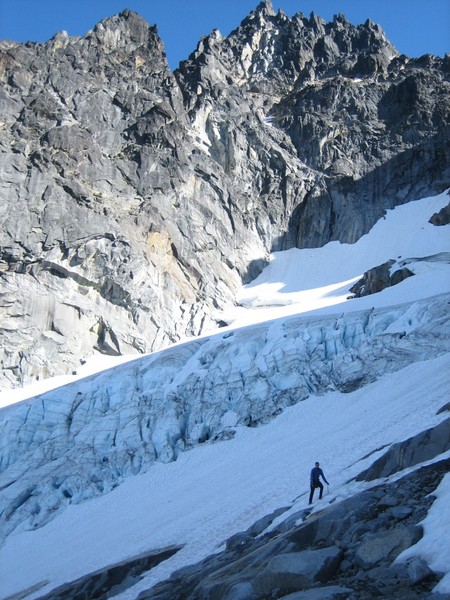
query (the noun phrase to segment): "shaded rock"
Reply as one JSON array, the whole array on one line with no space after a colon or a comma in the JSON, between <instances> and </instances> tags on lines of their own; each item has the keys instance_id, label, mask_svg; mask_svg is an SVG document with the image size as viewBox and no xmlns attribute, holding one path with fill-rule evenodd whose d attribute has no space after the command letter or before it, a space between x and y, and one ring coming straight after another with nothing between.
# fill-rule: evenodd
<instances>
[{"instance_id":1,"label":"shaded rock","mask_svg":"<svg viewBox=\"0 0 450 600\"><path fill-rule=\"evenodd\" d=\"M438 410L437 414L439 414L450 411L450 402L449 402L444 405Z\"/></svg>"},{"instance_id":2,"label":"shaded rock","mask_svg":"<svg viewBox=\"0 0 450 600\"><path fill-rule=\"evenodd\" d=\"M395 270L391 275L391 267L395 264L395 260L390 260L379 266L373 268L364 273L363 277L350 288L350 291L357 297L361 297L373 294L381 291L388 287L396 285L405 279L415 274L405 267Z\"/></svg>"},{"instance_id":3,"label":"shaded rock","mask_svg":"<svg viewBox=\"0 0 450 600\"><path fill-rule=\"evenodd\" d=\"M276 556L270 559L266 567L256 579L254 584L259 594L270 594L273 590L294 591L307 586L315 582L327 582L334 576L342 558L342 551L335 546L322 549L288 553Z\"/></svg>"},{"instance_id":4,"label":"shaded rock","mask_svg":"<svg viewBox=\"0 0 450 600\"><path fill-rule=\"evenodd\" d=\"M450 202L446 207L442 208L438 213L433 214L429 221L432 225L441 226L448 225L450 222Z\"/></svg>"},{"instance_id":5,"label":"shaded rock","mask_svg":"<svg viewBox=\"0 0 450 600\"><path fill-rule=\"evenodd\" d=\"M417 584L425 579L434 575L433 571L432 571L428 565L422 558L417 557L408 562L407 567L408 574L413 584Z\"/></svg>"},{"instance_id":6,"label":"shaded rock","mask_svg":"<svg viewBox=\"0 0 450 600\"><path fill-rule=\"evenodd\" d=\"M243 532L241 533L237 533L227 540L226 544L227 550L243 548L249 543L250 538L249 534Z\"/></svg>"},{"instance_id":7,"label":"shaded rock","mask_svg":"<svg viewBox=\"0 0 450 600\"><path fill-rule=\"evenodd\" d=\"M356 551L355 558L358 565L366 569L376 565L382 561L392 561L404 550L419 541L423 534L421 527L399 527L376 534L368 534L364 539Z\"/></svg>"},{"instance_id":8,"label":"shaded rock","mask_svg":"<svg viewBox=\"0 0 450 600\"><path fill-rule=\"evenodd\" d=\"M282 597L281 600L335 600L347 598L349 597L353 590L346 587L333 585L335 586L327 586L315 589L305 590L307 591L296 592Z\"/></svg>"},{"instance_id":9,"label":"shaded rock","mask_svg":"<svg viewBox=\"0 0 450 600\"><path fill-rule=\"evenodd\" d=\"M76 581L65 584L53 590L48 594L41 596L39 600L80 600L84 598L95 598L99 600L106 600L109 596L109 591L114 588L123 590L133 585L140 574L152 568L161 562L168 559L178 551L180 547L173 546L173 547L152 551L115 565L109 565L103 569L86 575Z\"/></svg>"},{"instance_id":10,"label":"shaded rock","mask_svg":"<svg viewBox=\"0 0 450 600\"><path fill-rule=\"evenodd\" d=\"M236 549L243 549L251 544L252 539L263 532L277 517L285 512L290 507L283 507L276 510L272 513L263 517L257 521L246 531L237 533L226 541L226 546L227 550Z\"/></svg>"},{"instance_id":11,"label":"shaded rock","mask_svg":"<svg viewBox=\"0 0 450 600\"><path fill-rule=\"evenodd\" d=\"M373 268L367 271L362 278L349 289L356 297L360 297L372 294L381 291L390 285L390 268L395 262L393 259L381 265Z\"/></svg>"},{"instance_id":12,"label":"shaded rock","mask_svg":"<svg viewBox=\"0 0 450 600\"><path fill-rule=\"evenodd\" d=\"M405 267L398 269L392 273L392 274L389 281L391 287L392 286L397 285L409 277L413 276L414 274L411 270Z\"/></svg>"},{"instance_id":13,"label":"shaded rock","mask_svg":"<svg viewBox=\"0 0 450 600\"><path fill-rule=\"evenodd\" d=\"M260 519L253 524L247 531L250 535L254 536L258 535L264 531L274 520L289 509L291 507L282 507L277 509L270 514Z\"/></svg>"},{"instance_id":14,"label":"shaded rock","mask_svg":"<svg viewBox=\"0 0 450 600\"><path fill-rule=\"evenodd\" d=\"M450 448L450 419L447 419L438 425L402 442L392 445L390 449L381 457L374 462L372 466L358 475L355 479L359 481L365 480L369 481L378 478L387 476L424 461L431 459L440 454L446 451Z\"/></svg>"},{"instance_id":15,"label":"shaded rock","mask_svg":"<svg viewBox=\"0 0 450 600\"><path fill-rule=\"evenodd\" d=\"M433 500L430 496L450 469L450 458L414 471L393 483L378 486L335 505L326 506L323 511L312 515L298 526L289 518L269 534L253 539L243 552L238 549L225 551L174 573L170 579L139 595L139 600L234 600L233 593L241 594L243 600L266 600L273 597L292 600L330 598L367 598L369 590L372 598L404 598L410 600L427 599L440 577L434 574L414 584L408 571L407 565L391 563L405 545L413 544L421 534L421 527L416 525L424 518ZM402 514L398 524L391 513L401 507L388 508L390 518L380 522L378 518L386 509L377 503L384 497L406 497L416 507L403 527L400 522L406 520ZM323 576L331 578L328 584L314 579L322 565L326 565L327 557L336 564ZM412 576L420 577L424 572L421 564L412 567ZM301 580L300 589L283 590L284 583L295 585ZM341 529L339 521L347 514L347 520ZM331 533L324 543L323 536L327 530ZM320 530L323 534L316 540L314 536ZM336 535L339 547L328 545L334 543ZM323 526L319 525L322 518L327 523Z\"/></svg>"},{"instance_id":16,"label":"shaded rock","mask_svg":"<svg viewBox=\"0 0 450 600\"><path fill-rule=\"evenodd\" d=\"M412 515L413 511L414 510L410 507L404 506L395 506L391 509L390 513L392 514L393 518L399 521L406 519Z\"/></svg>"},{"instance_id":17,"label":"shaded rock","mask_svg":"<svg viewBox=\"0 0 450 600\"><path fill-rule=\"evenodd\" d=\"M231 587L229 591L222 597L222 600L257 600L258 597L254 589L252 584L249 582L239 582Z\"/></svg>"},{"instance_id":18,"label":"shaded rock","mask_svg":"<svg viewBox=\"0 0 450 600\"><path fill-rule=\"evenodd\" d=\"M353 498L348 499L333 507L329 507L322 513L314 513L299 527L295 528L287 534L289 540L296 544L296 548L306 548L325 543L339 543L345 540L352 540L355 536L359 536L362 532L371 530L371 525L365 525L366 520L364 517L378 500L378 496L371 491L367 491Z\"/></svg>"},{"instance_id":19,"label":"shaded rock","mask_svg":"<svg viewBox=\"0 0 450 600\"><path fill-rule=\"evenodd\" d=\"M393 496L387 496L389 495L382 497L378 502L378 506L383 507L393 507L398 505L399 503L399 499Z\"/></svg>"}]
</instances>

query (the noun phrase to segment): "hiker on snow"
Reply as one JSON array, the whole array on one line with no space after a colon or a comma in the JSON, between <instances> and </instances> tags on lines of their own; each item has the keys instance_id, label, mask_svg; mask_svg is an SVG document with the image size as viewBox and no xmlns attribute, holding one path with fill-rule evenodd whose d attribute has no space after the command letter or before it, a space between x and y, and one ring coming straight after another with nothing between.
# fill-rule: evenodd
<instances>
[{"instance_id":1,"label":"hiker on snow","mask_svg":"<svg viewBox=\"0 0 450 600\"><path fill-rule=\"evenodd\" d=\"M320 492L319 493L319 499L322 499L323 489L323 485L320 480L320 476L329 486L329 483L326 478L320 466L319 462L316 462L314 467L312 468L310 478L310 489L309 504L313 503L312 502L315 488L319 488Z\"/></svg>"}]
</instances>

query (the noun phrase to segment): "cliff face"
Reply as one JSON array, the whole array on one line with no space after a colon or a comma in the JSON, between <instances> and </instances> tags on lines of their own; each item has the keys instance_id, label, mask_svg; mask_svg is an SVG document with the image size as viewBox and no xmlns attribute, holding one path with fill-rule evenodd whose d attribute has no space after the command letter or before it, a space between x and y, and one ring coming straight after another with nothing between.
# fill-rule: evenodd
<instances>
[{"instance_id":1,"label":"cliff face","mask_svg":"<svg viewBox=\"0 0 450 600\"><path fill-rule=\"evenodd\" d=\"M1 188L0 303L4 317L0 326L1 387L6 388L76 369L79 362L96 352L111 354L147 352L220 324L220 310L233 303L236 288L259 273L269 252L292 247L320 246L331 240L355 242L388 208L448 187L449 60L428 56L412 60L398 54L378 26L369 21L355 28L340 15L328 24L314 16L276 14L268 1L262 4L225 39L216 31L201 40L195 52L172 74L156 29L130 10L105 20L82 38L69 38L63 31L45 44L0 43L0 184Z\"/></svg>"}]
</instances>

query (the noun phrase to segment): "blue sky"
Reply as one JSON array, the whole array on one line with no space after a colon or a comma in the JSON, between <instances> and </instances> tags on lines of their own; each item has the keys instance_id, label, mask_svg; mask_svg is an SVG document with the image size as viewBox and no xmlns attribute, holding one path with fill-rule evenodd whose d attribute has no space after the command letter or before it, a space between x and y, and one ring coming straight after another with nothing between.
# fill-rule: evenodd
<instances>
[{"instance_id":1,"label":"blue sky","mask_svg":"<svg viewBox=\"0 0 450 600\"><path fill-rule=\"evenodd\" d=\"M174 68L194 50L200 37L208 34L216 27L226 36L259 4L257 0L0 0L0 39L11 39L17 41L47 41L57 32L64 29L71 35L83 35L102 19L128 8L137 12L147 19L150 24L157 24L160 37L164 42L170 66ZM400 52L414 56L430 53L442 56L450 50L450 0L271 0L275 9L282 8L289 17L300 11L308 17L312 10L327 21L332 19L334 14L341 12L355 25L362 23L368 18L380 24L390 40Z\"/></svg>"}]
</instances>

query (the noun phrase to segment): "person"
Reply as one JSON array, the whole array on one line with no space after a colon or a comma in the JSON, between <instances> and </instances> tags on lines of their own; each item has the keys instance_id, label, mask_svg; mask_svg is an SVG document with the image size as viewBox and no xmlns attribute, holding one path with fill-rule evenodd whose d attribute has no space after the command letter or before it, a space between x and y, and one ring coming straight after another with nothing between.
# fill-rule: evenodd
<instances>
[{"instance_id":1,"label":"person","mask_svg":"<svg viewBox=\"0 0 450 600\"><path fill-rule=\"evenodd\" d=\"M319 462L316 462L314 467L312 468L310 478L310 489L309 504L313 503L312 502L315 488L319 488L319 499L322 499L323 491L323 485L320 480L320 476L329 486L329 483L326 478L320 466Z\"/></svg>"}]
</instances>

